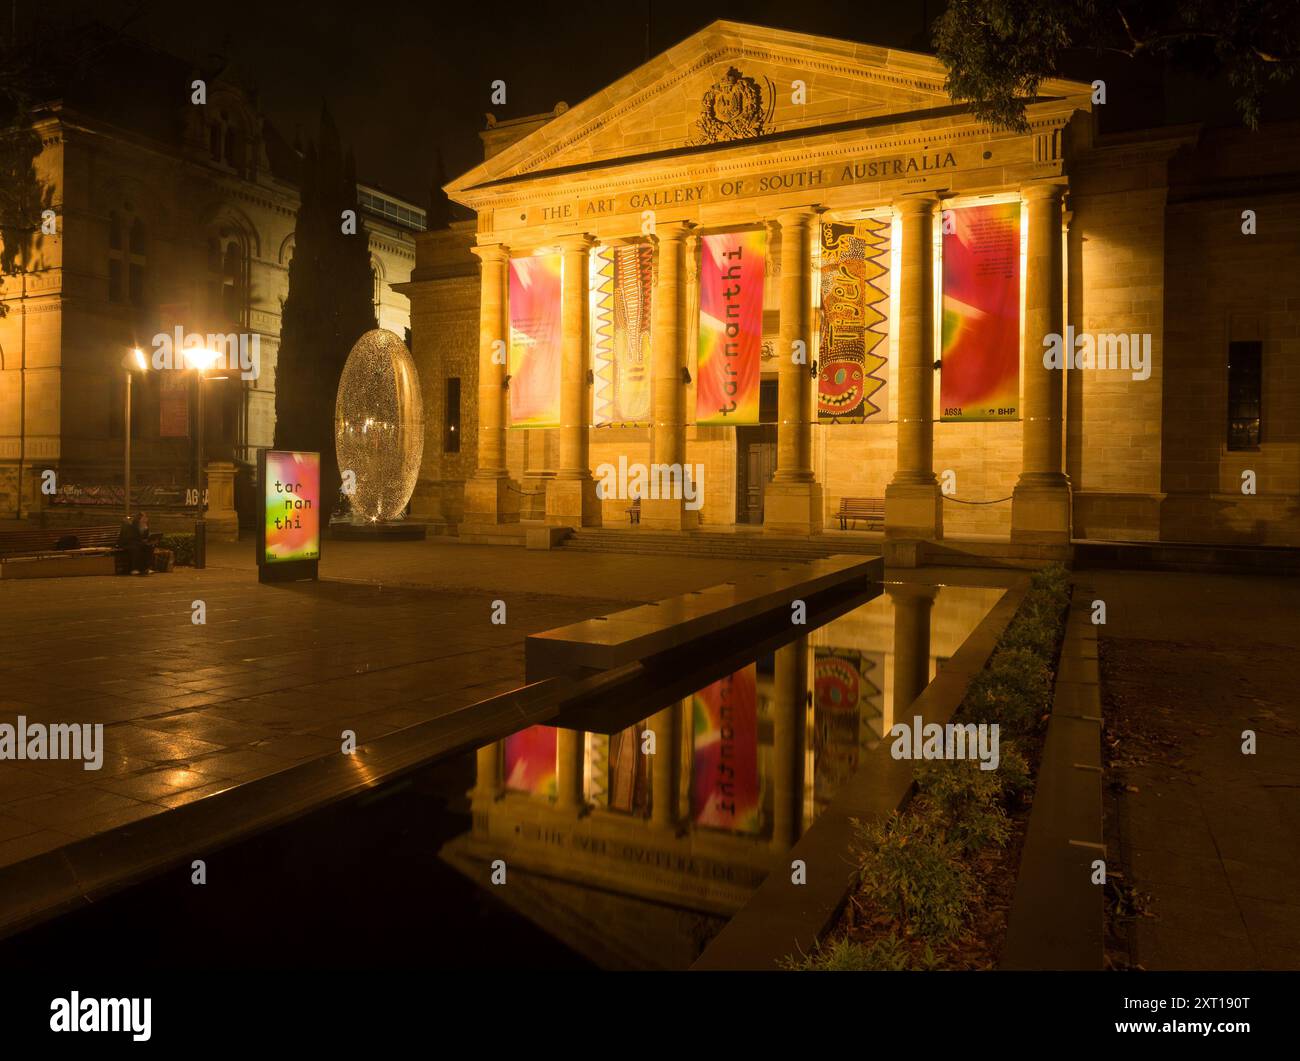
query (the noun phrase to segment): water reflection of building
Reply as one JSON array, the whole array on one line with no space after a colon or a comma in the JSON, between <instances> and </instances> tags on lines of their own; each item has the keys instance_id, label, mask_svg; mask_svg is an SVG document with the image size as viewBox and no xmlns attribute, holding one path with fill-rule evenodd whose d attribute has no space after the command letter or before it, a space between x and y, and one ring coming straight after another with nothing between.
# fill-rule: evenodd
<instances>
[{"instance_id":1,"label":"water reflection of building","mask_svg":"<svg viewBox=\"0 0 1300 1061\"><path fill-rule=\"evenodd\" d=\"M894 722L896 694L910 701L1001 595L999 590L889 586L890 592L620 733L608 735L535 727L479 750L470 832L444 846L443 857L486 886L494 859L506 861L507 885L492 888L497 896L603 966L614 967L683 967L689 963L770 872L786 868L785 855ZM655 755L644 754L648 732L653 734Z\"/></svg>"}]
</instances>

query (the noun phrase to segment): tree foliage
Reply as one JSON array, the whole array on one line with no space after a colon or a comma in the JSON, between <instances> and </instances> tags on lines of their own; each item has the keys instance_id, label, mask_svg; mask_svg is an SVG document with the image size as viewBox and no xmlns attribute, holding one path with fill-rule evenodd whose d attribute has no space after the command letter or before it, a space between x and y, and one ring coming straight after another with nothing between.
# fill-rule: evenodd
<instances>
[{"instance_id":1,"label":"tree foliage","mask_svg":"<svg viewBox=\"0 0 1300 1061\"><path fill-rule=\"evenodd\" d=\"M1132 58L1157 57L1212 77L1224 75L1235 91L1237 107L1246 125L1257 127L1265 91L1294 79L1300 59L1300 3L1292 0L952 0L935 23L933 41L939 58L949 70L946 86L953 99L968 101L979 118L1001 128L1026 132L1025 104L1037 94L1043 80L1057 75L1063 54L1072 49L1088 49Z\"/></svg>"},{"instance_id":2,"label":"tree foliage","mask_svg":"<svg viewBox=\"0 0 1300 1061\"><path fill-rule=\"evenodd\" d=\"M334 418L337 390L342 370L353 344L365 332L376 327L368 237L360 217L352 153L345 152L328 110L322 112L319 137L306 151L302 167L300 207L296 218L293 255L289 268L289 290L283 309L276 375L276 448L314 450L322 454L321 500L337 505L340 481L334 446ZM343 233L343 213L350 210L357 214L355 235Z\"/></svg>"}]
</instances>

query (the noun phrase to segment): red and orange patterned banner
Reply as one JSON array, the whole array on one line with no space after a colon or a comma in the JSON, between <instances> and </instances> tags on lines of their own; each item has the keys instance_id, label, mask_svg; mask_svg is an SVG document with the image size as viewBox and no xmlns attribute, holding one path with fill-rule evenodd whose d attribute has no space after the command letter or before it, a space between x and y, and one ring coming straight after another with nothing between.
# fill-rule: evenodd
<instances>
[{"instance_id":1,"label":"red and orange patterned banner","mask_svg":"<svg viewBox=\"0 0 1300 1061\"><path fill-rule=\"evenodd\" d=\"M537 725L511 735L504 740L504 767L505 787L509 790L554 797L557 791L557 730L552 727Z\"/></svg>"},{"instance_id":2,"label":"red and orange patterned banner","mask_svg":"<svg viewBox=\"0 0 1300 1061\"><path fill-rule=\"evenodd\" d=\"M601 425L637 425L650 423L651 367L651 302L653 271L653 248L647 243L603 248L591 256L590 300L594 382L593 393L594 424Z\"/></svg>"},{"instance_id":3,"label":"red and orange patterned banner","mask_svg":"<svg viewBox=\"0 0 1300 1061\"><path fill-rule=\"evenodd\" d=\"M759 777L757 739L757 666L751 664L731 675L713 683L692 696L693 740L692 816L697 824L741 833L756 834L761 830L761 790Z\"/></svg>"},{"instance_id":4,"label":"red and orange patterned banner","mask_svg":"<svg viewBox=\"0 0 1300 1061\"><path fill-rule=\"evenodd\" d=\"M511 259L510 265L509 296L510 340L508 362L511 427L523 428L559 427L562 352L561 341L561 314L563 255L551 254Z\"/></svg>"},{"instance_id":5,"label":"red and orange patterned banner","mask_svg":"<svg viewBox=\"0 0 1300 1061\"><path fill-rule=\"evenodd\" d=\"M869 219L821 224L821 311L818 359L818 420L824 423L856 423L887 418L888 328L890 281L891 219Z\"/></svg>"},{"instance_id":6,"label":"red and orange patterned banner","mask_svg":"<svg viewBox=\"0 0 1300 1061\"><path fill-rule=\"evenodd\" d=\"M942 421L1013 420L1017 418L1020 356L1020 203L1012 203L956 209L944 212L942 348L940 395Z\"/></svg>"},{"instance_id":7,"label":"red and orange patterned banner","mask_svg":"<svg viewBox=\"0 0 1300 1061\"><path fill-rule=\"evenodd\" d=\"M700 283L700 307L696 420L699 425L757 424L759 420L760 367L766 244L765 230L703 236L701 240Z\"/></svg>"}]
</instances>

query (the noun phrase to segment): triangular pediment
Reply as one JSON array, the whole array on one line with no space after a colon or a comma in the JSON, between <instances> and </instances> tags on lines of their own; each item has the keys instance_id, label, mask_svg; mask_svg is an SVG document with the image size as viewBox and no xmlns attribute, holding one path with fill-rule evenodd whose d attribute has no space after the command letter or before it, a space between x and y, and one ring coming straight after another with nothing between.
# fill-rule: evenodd
<instances>
[{"instance_id":1,"label":"triangular pediment","mask_svg":"<svg viewBox=\"0 0 1300 1061\"><path fill-rule=\"evenodd\" d=\"M626 162L715 149L720 145L797 138L802 129L812 134L864 122L917 121L956 110L944 87L945 71L940 62L928 55L719 20L653 59L599 93L573 107L446 186L452 199L474 199L475 189ZM1087 87L1064 82L1044 84L1043 91L1074 95Z\"/></svg>"}]
</instances>

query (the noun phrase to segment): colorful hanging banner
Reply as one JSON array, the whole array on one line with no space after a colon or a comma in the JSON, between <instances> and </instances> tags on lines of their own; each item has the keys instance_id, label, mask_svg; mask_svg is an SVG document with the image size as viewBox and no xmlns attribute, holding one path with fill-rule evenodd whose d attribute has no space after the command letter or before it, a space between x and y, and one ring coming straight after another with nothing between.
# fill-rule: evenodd
<instances>
[{"instance_id":1,"label":"colorful hanging banner","mask_svg":"<svg viewBox=\"0 0 1300 1061\"><path fill-rule=\"evenodd\" d=\"M890 219L863 219L854 222L821 224L821 314L818 359L818 420L824 423L860 423L875 419L887 419L888 325L892 223Z\"/></svg>"},{"instance_id":2,"label":"colorful hanging banner","mask_svg":"<svg viewBox=\"0 0 1300 1061\"><path fill-rule=\"evenodd\" d=\"M510 263L509 304L510 339L508 361L511 428L547 428L560 426L561 350L562 255L552 254L512 259Z\"/></svg>"},{"instance_id":3,"label":"colorful hanging banner","mask_svg":"<svg viewBox=\"0 0 1300 1061\"><path fill-rule=\"evenodd\" d=\"M945 421L1016 420L1018 413L1020 350L1020 206L1019 202L946 210L943 249L942 362L940 388L941 419Z\"/></svg>"},{"instance_id":4,"label":"colorful hanging banner","mask_svg":"<svg viewBox=\"0 0 1300 1061\"><path fill-rule=\"evenodd\" d=\"M557 730L552 727L536 725L507 737L504 741L504 767L505 787L509 790L553 797L557 791L556 769L557 755Z\"/></svg>"},{"instance_id":5,"label":"colorful hanging banner","mask_svg":"<svg viewBox=\"0 0 1300 1061\"><path fill-rule=\"evenodd\" d=\"M653 276L653 248L647 243L604 248L591 256L590 290L594 380L593 405L595 425L642 426L650 422L651 368L651 299Z\"/></svg>"},{"instance_id":6,"label":"colorful hanging banner","mask_svg":"<svg viewBox=\"0 0 1300 1061\"><path fill-rule=\"evenodd\" d=\"M759 779L757 745L757 666L752 664L694 694L691 699L694 737L693 753L692 806L693 819L697 824L747 834L757 834L761 827L761 795Z\"/></svg>"},{"instance_id":7,"label":"colorful hanging banner","mask_svg":"<svg viewBox=\"0 0 1300 1061\"><path fill-rule=\"evenodd\" d=\"M701 240L700 303L696 420L699 425L758 424L759 418L760 369L766 242L765 230L703 236Z\"/></svg>"}]
</instances>

